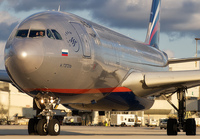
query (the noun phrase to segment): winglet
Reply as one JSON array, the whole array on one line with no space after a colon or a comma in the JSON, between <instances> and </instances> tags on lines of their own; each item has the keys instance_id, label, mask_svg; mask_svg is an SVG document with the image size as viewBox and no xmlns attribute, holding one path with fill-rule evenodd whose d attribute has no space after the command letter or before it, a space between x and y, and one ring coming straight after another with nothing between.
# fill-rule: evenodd
<instances>
[{"instance_id":1,"label":"winglet","mask_svg":"<svg viewBox=\"0 0 200 139\"><path fill-rule=\"evenodd\" d=\"M145 43L150 45L156 48L158 48L159 44L159 40L160 28L160 14L161 4L161 0L153 0L152 3L151 11L150 16L149 26L148 29L146 38Z\"/></svg>"}]
</instances>

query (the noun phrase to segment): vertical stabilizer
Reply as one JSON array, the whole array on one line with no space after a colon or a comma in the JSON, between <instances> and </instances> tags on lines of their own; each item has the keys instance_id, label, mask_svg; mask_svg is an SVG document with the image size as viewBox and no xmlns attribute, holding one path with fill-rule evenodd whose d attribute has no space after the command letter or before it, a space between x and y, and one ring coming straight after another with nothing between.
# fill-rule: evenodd
<instances>
[{"instance_id":1,"label":"vertical stabilizer","mask_svg":"<svg viewBox=\"0 0 200 139\"><path fill-rule=\"evenodd\" d=\"M148 29L146 38L145 43L146 43L156 48L158 48L159 44L159 40L160 28L160 14L161 4L161 0L153 0L152 3L151 11L150 16L149 26Z\"/></svg>"}]
</instances>

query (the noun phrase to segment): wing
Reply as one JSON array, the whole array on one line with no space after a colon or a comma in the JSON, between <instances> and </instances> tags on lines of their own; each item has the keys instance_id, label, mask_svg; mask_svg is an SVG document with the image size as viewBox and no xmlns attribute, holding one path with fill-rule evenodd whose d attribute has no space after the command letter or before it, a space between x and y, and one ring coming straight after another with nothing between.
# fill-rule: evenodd
<instances>
[{"instance_id":1,"label":"wing","mask_svg":"<svg viewBox=\"0 0 200 139\"><path fill-rule=\"evenodd\" d=\"M0 70L0 81L4 81L7 82L12 83L12 82L9 77L6 71L7 70Z\"/></svg>"},{"instance_id":2,"label":"wing","mask_svg":"<svg viewBox=\"0 0 200 139\"><path fill-rule=\"evenodd\" d=\"M198 61L200 60L200 57L191 57L193 58L188 58L174 59L170 59L168 60L168 64L182 63L185 62Z\"/></svg>"},{"instance_id":3,"label":"wing","mask_svg":"<svg viewBox=\"0 0 200 139\"><path fill-rule=\"evenodd\" d=\"M193 87L198 86L200 85L200 72L199 70L195 70L191 71L192 70L188 71L176 71L156 72L148 72L144 73L138 72L133 72L123 81L122 86L125 87L126 87L133 91L137 96L141 96L141 97L153 95L158 95L166 93L170 93L174 92L179 88L189 88Z\"/></svg>"},{"instance_id":4,"label":"wing","mask_svg":"<svg viewBox=\"0 0 200 139\"><path fill-rule=\"evenodd\" d=\"M5 70L4 57L4 50L5 46L0 46L0 81L4 81L7 82L12 83L12 82L9 77L7 71Z\"/></svg>"}]
</instances>

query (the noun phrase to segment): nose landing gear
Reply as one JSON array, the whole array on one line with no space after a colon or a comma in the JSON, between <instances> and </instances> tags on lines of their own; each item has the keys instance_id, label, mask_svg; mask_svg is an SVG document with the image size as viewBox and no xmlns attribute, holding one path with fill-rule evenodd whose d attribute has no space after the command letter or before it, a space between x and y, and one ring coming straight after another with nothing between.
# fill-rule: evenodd
<instances>
[{"instance_id":1,"label":"nose landing gear","mask_svg":"<svg viewBox=\"0 0 200 139\"><path fill-rule=\"evenodd\" d=\"M39 97L34 98L34 109L36 109L37 115L38 116L29 120L28 129L29 136L30 135L50 135L59 135L60 133L60 124L59 120L57 120L54 116L53 108L54 104L56 106L54 108L58 106L60 101L58 98L53 98L55 97L50 96L47 94L43 95L38 95L41 97L37 98Z\"/></svg>"}]
</instances>

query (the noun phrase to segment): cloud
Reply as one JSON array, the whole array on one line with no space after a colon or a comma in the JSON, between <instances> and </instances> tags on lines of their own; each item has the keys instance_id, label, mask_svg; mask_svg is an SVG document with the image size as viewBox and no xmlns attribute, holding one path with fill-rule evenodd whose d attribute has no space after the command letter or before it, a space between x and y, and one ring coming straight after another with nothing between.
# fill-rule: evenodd
<instances>
[{"instance_id":1,"label":"cloud","mask_svg":"<svg viewBox=\"0 0 200 139\"><path fill-rule=\"evenodd\" d=\"M57 9L60 4L61 6L61 11L71 12L76 11L81 11L85 10L89 11L91 17L97 21L110 27L120 28L127 29L147 29L150 11L151 5L152 0L102 0L100 1L90 0L35 0L4 0L4 3L11 9L17 13L30 11L33 10L48 10ZM161 15L161 32L167 33L170 37L171 40L176 39L183 36L193 36L191 37L199 36L200 24L199 26L200 18L199 16L200 12L200 0L180 0L176 1L172 0L163 0L161 3L162 8ZM0 0L1 5L3 0Z\"/></svg>"},{"instance_id":2,"label":"cloud","mask_svg":"<svg viewBox=\"0 0 200 139\"><path fill-rule=\"evenodd\" d=\"M35 1L29 0L7 0L6 2L8 7L12 8L15 12L26 12L32 10L36 10L43 9L48 10L57 9L59 4L60 6L61 4L61 10L64 11L76 11L87 10L91 13L92 17L93 18L105 24L107 24L112 27L133 28L135 27L140 28L146 28L148 24L149 13L150 9L151 1L141 0L103 0L99 1L89 0L55 0L33 0Z\"/></svg>"},{"instance_id":3,"label":"cloud","mask_svg":"<svg viewBox=\"0 0 200 139\"><path fill-rule=\"evenodd\" d=\"M7 23L3 22L1 23L0 24L0 40L2 41L6 41L14 28L18 23L19 22L15 22L9 25Z\"/></svg>"},{"instance_id":4,"label":"cloud","mask_svg":"<svg viewBox=\"0 0 200 139\"><path fill-rule=\"evenodd\" d=\"M60 4L63 11L64 10L84 10L89 9L87 10L96 9L98 7L104 6L108 0L95 1L93 0L41 0L43 1L39 0L14 0L16 1L10 0L6 0L7 5L12 8L17 12L26 11L41 9L51 10L56 9L57 9Z\"/></svg>"},{"instance_id":5,"label":"cloud","mask_svg":"<svg viewBox=\"0 0 200 139\"><path fill-rule=\"evenodd\" d=\"M19 22L17 19L18 18L13 17L7 12L0 12L0 41L6 41L14 28Z\"/></svg>"},{"instance_id":6,"label":"cloud","mask_svg":"<svg viewBox=\"0 0 200 139\"><path fill-rule=\"evenodd\" d=\"M3 22L7 23L8 25L12 24L12 23L17 21L17 19L11 16L8 12L2 11L0 13L0 23Z\"/></svg>"},{"instance_id":7,"label":"cloud","mask_svg":"<svg viewBox=\"0 0 200 139\"><path fill-rule=\"evenodd\" d=\"M164 50L164 51L168 56L168 58L174 58L174 52L170 50Z\"/></svg>"},{"instance_id":8,"label":"cloud","mask_svg":"<svg viewBox=\"0 0 200 139\"><path fill-rule=\"evenodd\" d=\"M151 1L146 1L146 3L142 0L137 0L130 4L130 0L128 1L114 0L110 0L104 7L100 7L92 12L92 17L95 19L105 23L112 27L125 28L139 28L137 29L147 28L149 17L150 6L148 6L150 2Z\"/></svg>"},{"instance_id":9,"label":"cloud","mask_svg":"<svg viewBox=\"0 0 200 139\"><path fill-rule=\"evenodd\" d=\"M4 54L5 42L0 42L0 67L1 71L3 69L5 69L4 62Z\"/></svg>"},{"instance_id":10,"label":"cloud","mask_svg":"<svg viewBox=\"0 0 200 139\"><path fill-rule=\"evenodd\" d=\"M6 0L9 7L13 8L16 12L20 12L33 10L38 9L44 9L48 10L57 9L59 4L61 6L61 10L67 11L72 10L86 10L90 11L93 17L94 18L103 22L107 22L111 26L117 27L132 28L138 27L141 28L147 28L147 22L149 18L149 14L151 6L151 1L149 0L103 0L99 1L89 0L49 0L33 0L35 1L29 0ZM162 11L161 16L163 24L163 27L165 30L170 29L184 30L185 28L183 28L186 24L195 21L199 21L199 17L196 16L200 13L199 5L200 7L200 1L196 0L181 0L177 1L171 0L162 1ZM186 28L188 30L190 29L194 29L194 26L191 25Z\"/></svg>"}]
</instances>

